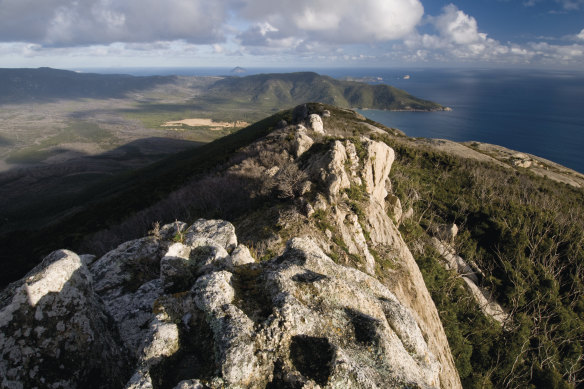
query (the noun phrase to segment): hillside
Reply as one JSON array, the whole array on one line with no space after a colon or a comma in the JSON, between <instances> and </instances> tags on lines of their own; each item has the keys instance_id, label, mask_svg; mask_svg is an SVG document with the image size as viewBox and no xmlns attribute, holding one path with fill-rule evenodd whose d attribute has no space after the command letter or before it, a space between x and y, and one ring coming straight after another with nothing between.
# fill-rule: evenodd
<instances>
[{"instance_id":1,"label":"hillside","mask_svg":"<svg viewBox=\"0 0 584 389\"><path fill-rule=\"evenodd\" d=\"M0 294L1 370L7 384L30 386L58 383L64 387L90 387L166 388L181 387L234 388L338 387L391 388L459 388L460 383L437 312L411 254L385 207L388 179L395 152L385 143L362 138L328 140L323 121L337 129L327 134L351 136L352 130L335 127L344 123L343 116L355 117L351 111L326 112L321 105L317 114L303 106L257 124L236 150L225 150L224 161L216 160L189 184L205 192L176 192L155 207L171 217L182 204L177 195L192 199L194 206L237 215L237 229L227 221L198 219L189 226L181 222L153 225L150 236L128 242L98 258L60 249L49 256L25 278L10 285ZM44 327L42 335L27 338L28 325L36 321ZM106 243L93 236L87 242ZM57 370L45 367L61 362Z\"/></svg>"},{"instance_id":2,"label":"hillside","mask_svg":"<svg viewBox=\"0 0 584 389\"><path fill-rule=\"evenodd\" d=\"M112 75L80 73L49 68L27 69L0 69L0 104L7 103L18 103L34 101L48 101L58 99L96 98L119 98L125 96L128 92L150 89L158 85L176 82L176 77L166 76L137 77L128 75Z\"/></svg>"},{"instance_id":3,"label":"hillside","mask_svg":"<svg viewBox=\"0 0 584 389\"><path fill-rule=\"evenodd\" d=\"M294 106L307 101L319 102L345 108L362 108L396 110L417 110L426 111L444 109L439 104L417 98L404 91L388 85L371 85L359 82L343 81L309 72L301 72L299 73L267 74L256 75L239 78L235 77L219 80L209 88L210 95L219 99L223 96L242 102L251 102L261 105L267 105L276 104L280 106Z\"/></svg>"},{"instance_id":4,"label":"hillside","mask_svg":"<svg viewBox=\"0 0 584 389\"><path fill-rule=\"evenodd\" d=\"M284 107L297 105L296 101L334 101L341 105L352 105L340 93L346 93L351 99L367 101L373 106L390 106L419 100L407 95L403 101L395 97L406 93L388 87L379 89L393 92L373 94L373 88L365 84L340 82L314 73L274 74L236 78L204 77L136 77L128 75L86 74L47 68L34 69L0 69L0 207L0 241L4 242L5 252L0 258L8 258L17 251L29 259L11 268L4 276L9 278L38 261L43 244L26 244L15 238L27 233L40 241L46 240L43 232L49 225L58 226L62 220L84 212L97 199L104 201L113 193L132 191L137 177L149 177L163 165L182 170L179 175L168 169L168 175L179 178L189 177L190 169L176 166L174 161L182 155L196 155L199 151L185 151L241 130L248 123L263 118ZM268 93L261 92L273 84L278 86L277 98L267 99ZM148 191L153 199L159 194L158 183L169 181L163 176ZM121 202L128 210L128 203L146 204L141 200L148 196L141 194L134 199ZM233 126L218 129L211 124L221 120L232 122ZM56 234L58 241L73 243L67 234ZM166 157L170 158L159 165L146 167ZM168 125L181 122L202 124ZM201 150L201 156L210 155Z\"/></svg>"},{"instance_id":5,"label":"hillside","mask_svg":"<svg viewBox=\"0 0 584 389\"><path fill-rule=\"evenodd\" d=\"M0 104L12 104L86 98L100 99L126 98L134 93L143 98L151 91L155 90L158 99L164 98L164 88L168 88L167 94L176 93L178 88L185 88L178 93L184 94L187 99L197 96L196 100L191 102L211 106L216 110L227 105L231 106L235 103L255 103L257 112L272 107L290 107L309 101L325 103L347 108L362 108L396 110L442 110L442 105L415 97L402 90L386 85L371 85L359 82L337 80L333 78L309 72L264 74L241 77L218 77L134 76L122 74L104 74L84 73L48 68L36 69L0 69ZM150 96L142 101L150 104L155 103ZM189 97L188 88L192 89Z\"/></svg>"},{"instance_id":6,"label":"hillside","mask_svg":"<svg viewBox=\"0 0 584 389\"><path fill-rule=\"evenodd\" d=\"M22 304L24 293L51 285L51 274L68 274L67 293L40 300L38 311L50 313L61 297L75 296L75 304L90 304L79 314L98 318L93 328L103 328L99 317L114 317L119 329L107 328L97 344L79 343L79 354L98 346L106 355L118 355L119 366L105 365L94 373L133 387L174 387L183 380L213 387L228 386L287 387L345 382L345 387L404 387L459 387L459 376L463 387L563 388L580 386L583 381L584 311L584 194L577 175L539 159L523 157L486 145L409 138L348 110L321 104L308 104L278 113L236 133L110 183L109 190L87 202L87 207L44 230L17 233L2 242L3 265L14 281L52 250L66 248L98 257L58 252L3 293L1 309L32 318L36 311ZM73 360L66 368L76 372L90 371L97 365L87 357L81 366ZM35 358L13 352L6 364L36 363ZM179 341L195 327L203 333L189 344ZM251 370L269 372L251 383L244 381ZM389 337L408 350L414 362L392 346ZM370 300L371 289L388 301L378 305ZM346 289L346 272L362 282ZM122 351L109 347L120 336L126 340ZM52 347L30 344L50 358ZM289 312L305 311L305 323ZM86 383L87 374L68 374ZM90 292L81 280L94 279ZM360 295L358 310L350 290ZM359 370L373 381L359 381ZM9 338L19 342L17 327ZM283 330L275 330L271 323L282 323ZM201 357L200 349L215 351Z\"/></svg>"}]
</instances>

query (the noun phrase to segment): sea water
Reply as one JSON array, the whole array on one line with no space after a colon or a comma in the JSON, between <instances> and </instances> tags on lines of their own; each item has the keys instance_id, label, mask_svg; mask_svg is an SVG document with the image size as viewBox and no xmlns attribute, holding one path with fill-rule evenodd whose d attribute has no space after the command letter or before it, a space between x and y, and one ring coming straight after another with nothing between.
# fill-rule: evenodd
<instances>
[{"instance_id":1,"label":"sea water","mask_svg":"<svg viewBox=\"0 0 584 389\"><path fill-rule=\"evenodd\" d=\"M395 112L375 110L359 110L367 117L387 126L400 129L409 136L416 137L442 138L457 141L476 141L496 144L515 150L530 153L551 160L578 171L584 173L584 72L504 69L407 69L289 68L254 68L239 76L262 73L301 71L312 71L338 78L350 77L365 78L371 83L385 83L405 90L415 96L436 102L449 107L453 111L427 112ZM230 75L230 68L168 68L164 69L124 69L123 72L138 75L170 74L189 75Z\"/></svg>"},{"instance_id":2,"label":"sea water","mask_svg":"<svg viewBox=\"0 0 584 389\"><path fill-rule=\"evenodd\" d=\"M416 96L431 100L452 108L452 111L428 112L395 112L372 110L359 111L367 117L388 126L401 129L409 136L451 139L455 141L477 141L500 145L511 149L529 153L551 160L578 171L584 173L584 73L567 72L503 70L421 70L408 72L409 79L397 76L383 79L388 83L403 89Z\"/></svg>"}]
</instances>

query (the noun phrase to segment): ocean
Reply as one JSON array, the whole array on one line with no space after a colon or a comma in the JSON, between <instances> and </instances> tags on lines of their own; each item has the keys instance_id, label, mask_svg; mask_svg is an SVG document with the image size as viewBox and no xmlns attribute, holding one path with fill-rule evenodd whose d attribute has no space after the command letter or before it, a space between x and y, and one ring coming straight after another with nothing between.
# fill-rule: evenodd
<instances>
[{"instance_id":1,"label":"ocean","mask_svg":"<svg viewBox=\"0 0 584 389\"><path fill-rule=\"evenodd\" d=\"M504 69L352 69L344 68L324 69L272 69L250 69L243 75L273 72L306 71L310 70L337 78L354 77L381 78L381 82L403 89L415 96L434 101L453 109L449 112L396 112L373 110L359 110L363 115L382 124L404 131L408 136L438 138L460 141L477 141L500 145L511 149L538 155L584 173L584 72ZM167 74L194 75L229 75L229 68L159 69L113 69L117 71L138 75Z\"/></svg>"},{"instance_id":2,"label":"ocean","mask_svg":"<svg viewBox=\"0 0 584 389\"><path fill-rule=\"evenodd\" d=\"M395 77L385 81L416 96L431 100L452 108L452 112L393 112L370 110L360 112L369 118L385 125L400 129L410 136L450 139L456 141L477 141L500 145L511 149L529 153L554 161L584 174L584 73L504 70L420 70L409 72L409 80Z\"/></svg>"}]
</instances>

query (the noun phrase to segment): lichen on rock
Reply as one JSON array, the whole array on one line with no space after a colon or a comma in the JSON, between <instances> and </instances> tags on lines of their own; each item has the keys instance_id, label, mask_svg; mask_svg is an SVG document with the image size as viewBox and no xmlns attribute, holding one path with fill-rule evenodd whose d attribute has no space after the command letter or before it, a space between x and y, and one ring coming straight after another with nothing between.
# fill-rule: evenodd
<instances>
[{"instance_id":1,"label":"lichen on rock","mask_svg":"<svg viewBox=\"0 0 584 389\"><path fill-rule=\"evenodd\" d=\"M143 238L124 245L98 259L90 270L74 253L62 251L50 255L30 277L11 287L12 297L1 309L3 360L0 364L7 387L32 387L46 380L39 355L61 361L76 361L80 366L67 365L59 379L63 387L78 387L88 379L87 370L102 377L103 382L89 382L86 387L120 387L123 380L127 388L198 387L258 388L297 385L308 387L399 387L415 385L422 388L438 387L440 366L428 347L413 315L387 288L374 278L358 270L335 264L311 238L292 238L283 254L263 263L255 263L245 246L239 245L230 255L223 251L225 258L204 263L205 272L189 271L182 265L170 265L174 261L192 262L194 249L207 246L211 252L235 242L232 225L228 222L199 220L186 231L197 231L198 237L186 235L191 244L158 242L167 251L159 262L159 278L147 280L136 290L126 287L136 279L126 274L129 268L105 262L132 263L141 260L151 261L144 253L158 253L153 240ZM171 278L186 274L180 291L165 288ZM40 330L37 323L41 317L44 328ZM182 359L193 363L181 364Z\"/></svg>"}]
</instances>

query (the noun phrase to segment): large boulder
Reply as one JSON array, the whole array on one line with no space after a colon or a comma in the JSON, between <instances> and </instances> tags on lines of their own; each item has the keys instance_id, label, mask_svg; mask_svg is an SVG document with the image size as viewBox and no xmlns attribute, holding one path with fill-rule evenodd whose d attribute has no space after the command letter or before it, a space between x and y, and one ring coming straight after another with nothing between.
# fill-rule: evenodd
<instances>
[{"instance_id":1,"label":"large boulder","mask_svg":"<svg viewBox=\"0 0 584 389\"><path fill-rule=\"evenodd\" d=\"M128 352L118 334L116 325L107 314L102 302L96 295L92 286L92 275L75 253L65 250L59 250L49 255L23 279L10 285L2 292L0 312L0 387L5 388L32 388L36 387L59 388L95 388L120 387L129 377L130 360Z\"/></svg>"},{"instance_id":2,"label":"large boulder","mask_svg":"<svg viewBox=\"0 0 584 389\"><path fill-rule=\"evenodd\" d=\"M348 158L345 147L339 140L333 142L329 150L325 154L316 155L311 159L309 169L310 174L315 181L320 181L330 198L338 196L340 191L350 187L350 180L345 168L345 164Z\"/></svg>"},{"instance_id":3,"label":"large boulder","mask_svg":"<svg viewBox=\"0 0 584 389\"><path fill-rule=\"evenodd\" d=\"M324 127L322 119L319 115L315 114L312 114L308 116L307 121L308 127L313 131L320 134L325 134Z\"/></svg>"},{"instance_id":4,"label":"large boulder","mask_svg":"<svg viewBox=\"0 0 584 389\"><path fill-rule=\"evenodd\" d=\"M199 219L191 226L186 230L185 237L185 244L190 245L198 238L207 238L213 240L228 251L233 250L237 245L237 237L235 234L235 229L231 223L220 220L209 220Z\"/></svg>"}]
</instances>

